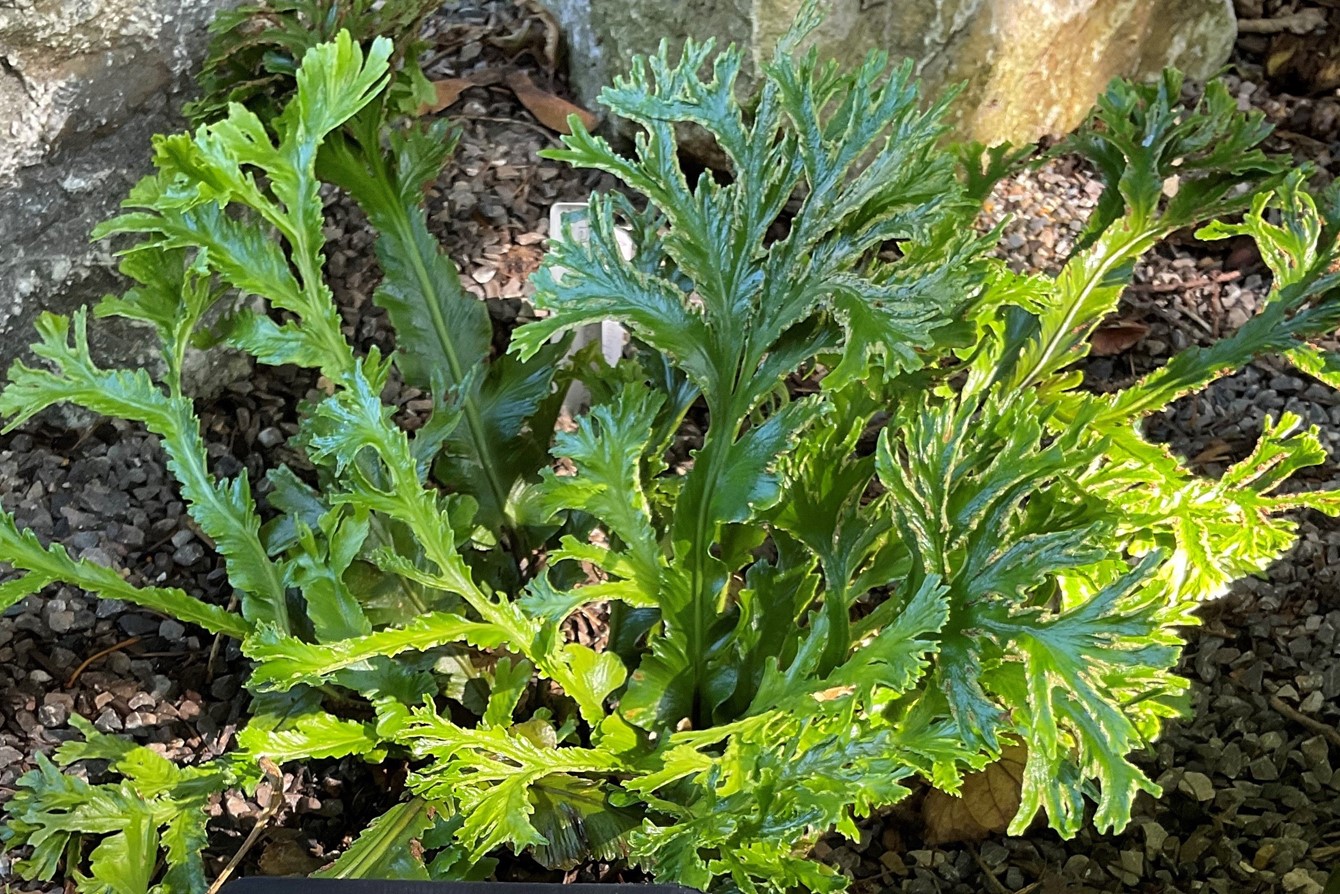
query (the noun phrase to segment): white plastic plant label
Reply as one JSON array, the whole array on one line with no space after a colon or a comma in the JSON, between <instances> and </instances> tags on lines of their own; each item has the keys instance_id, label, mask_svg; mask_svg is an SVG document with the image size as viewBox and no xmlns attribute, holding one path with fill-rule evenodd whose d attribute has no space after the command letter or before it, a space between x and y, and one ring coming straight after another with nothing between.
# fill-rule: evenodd
<instances>
[{"instance_id":1,"label":"white plastic plant label","mask_svg":"<svg viewBox=\"0 0 1340 894\"><path fill-rule=\"evenodd\" d=\"M622 325L614 321L607 320L581 327L575 332L569 355L593 342L599 342L601 353L607 363L613 365L621 359L628 336ZM550 207L549 230L551 240L558 238L563 234L565 223L572 239L580 243L589 240L590 230L586 218L587 204L583 202L559 202ZM589 393L578 383L573 385L563 403L570 413L575 414L589 402ZM635 250L630 231L624 227L617 227L616 234L620 250L626 259L631 259ZM561 278L562 271L557 269L554 274Z\"/></svg>"}]
</instances>

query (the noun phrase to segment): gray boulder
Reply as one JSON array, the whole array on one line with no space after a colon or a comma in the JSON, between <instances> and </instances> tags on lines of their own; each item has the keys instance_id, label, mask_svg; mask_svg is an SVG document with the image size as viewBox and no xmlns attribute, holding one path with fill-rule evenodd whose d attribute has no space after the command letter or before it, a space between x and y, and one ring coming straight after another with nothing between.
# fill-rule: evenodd
<instances>
[{"instance_id":1,"label":"gray boulder","mask_svg":"<svg viewBox=\"0 0 1340 894\"><path fill-rule=\"evenodd\" d=\"M1031 141L1044 134L1066 132L1080 123L1107 82L1115 76L1145 78L1173 65L1193 79L1207 79L1227 60L1237 32L1232 0L821 0L827 17L817 37L822 54L855 62L872 48L886 49L894 59L911 58L930 95L961 81L968 85L954 108L957 136L989 143ZM568 33L573 85L582 101L593 105L602 85L625 70L631 56L653 52L663 37L678 45L687 37L716 38L720 46L733 42L747 48L755 76L780 36L794 20L803 0L688 0L669 4L660 0L546 0Z\"/></svg>"},{"instance_id":2,"label":"gray boulder","mask_svg":"<svg viewBox=\"0 0 1340 894\"><path fill-rule=\"evenodd\" d=\"M151 136L183 127L177 111L206 43L205 29L215 10L233 0L9 0L0 3L0 249L0 370L21 355L33 338L33 322L41 311L67 312L120 288L109 246L90 244L89 234L94 226L114 213L131 186L151 169ZM102 320L96 327L95 349L104 362L140 366L150 363L152 344L145 329ZM197 379L223 385L229 379L213 373Z\"/></svg>"}]
</instances>

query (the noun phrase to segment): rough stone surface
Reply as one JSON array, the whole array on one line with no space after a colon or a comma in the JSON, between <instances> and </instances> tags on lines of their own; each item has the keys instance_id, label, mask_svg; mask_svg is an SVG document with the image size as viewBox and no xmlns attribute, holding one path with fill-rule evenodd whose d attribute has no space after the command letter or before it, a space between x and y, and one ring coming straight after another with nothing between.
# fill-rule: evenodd
<instances>
[{"instance_id":1,"label":"rough stone surface","mask_svg":"<svg viewBox=\"0 0 1340 894\"><path fill-rule=\"evenodd\" d=\"M992 143L1007 139L1019 142L1077 126L1107 82L1115 76L1145 77L1173 64L1197 80L1212 75L1229 57L1237 28L1231 0L825 0L826 19L817 38L823 53L841 60L856 61L872 48L888 50L894 59L910 58L931 95L960 82L968 84L954 109L959 135ZM686 36L748 46L755 71L793 20L803 0L689 0L677 4L652 0L546 0L568 34L573 86L588 105L611 76L621 73L632 55L653 52L663 36L680 44Z\"/></svg>"},{"instance_id":2,"label":"rough stone surface","mask_svg":"<svg viewBox=\"0 0 1340 894\"><path fill-rule=\"evenodd\" d=\"M150 136L182 126L174 114L204 45L205 27L215 11L229 0L0 0L0 246L0 365L7 366L33 339L33 321L42 310L67 312L116 288L114 265L107 247L89 244L91 227L112 214L133 183L150 169ZM149 361L148 342L143 333L127 327L101 326L95 349L105 360L139 367Z\"/></svg>"}]
</instances>

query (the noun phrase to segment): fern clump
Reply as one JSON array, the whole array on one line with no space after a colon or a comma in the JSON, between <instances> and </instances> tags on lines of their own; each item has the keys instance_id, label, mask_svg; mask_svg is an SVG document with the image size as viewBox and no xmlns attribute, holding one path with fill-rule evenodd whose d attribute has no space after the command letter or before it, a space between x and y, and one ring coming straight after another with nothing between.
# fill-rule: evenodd
<instances>
[{"instance_id":1,"label":"fern clump","mask_svg":"<svg viewBox=\"0 0 1340 894\"><path fill-rule=\"evenodd\" d=\"M1126 826L1136 794L1160 790L1131 759L1180 708L1188 683L1171 671L1197 606L1290 549L1296 509L1340 512L1340 497L1297 489L1291 474L1325 459L1316 434L1287 413L1267 424L1252 455L1215 481L1198 476L1140 430L1143 418L1267 352L1335 385L1337 360L1312 344L1340 324L1340 190L1314 200L1301 178L1258 150L1268 128L1214 85L1189 109L1173 72L1148 87L1114 83L1067 150L1088 157L1108 184L1093 219L1058 276L1018 275L990 256L997 235L974 229L982 199L1019 153L944 150L943 103L922 108L910 70L876 54L850 73L797 50L812 14L778 45L748 110L735 99L742 53L696 43L640 61L604 94L609 109L643 128L627 157L579 126L550 157L614 174L631 192L591 198L589 242L560 234L534 282L542 318L516 330L507 355L490 358L484 309L463 294L424 221L418 187L444 156L429 130L388 121L389 41L360 46L345 33L305 54L290 103L270 122L239 106L194 134L159 138L156 168L102 233L136 234L122 267L139 285L98 310L152 322L162 339L168 375L99 369L88 356L85 314L42 319L38 369L16 364L0 403L12 426L61 401L141 422L162 437L194 519L217 546L241 600L236 614L172 589L138 588L0 521L0 557L20 572L0 590L2 607L56 580L147 606L236 638L251 661L252 718L228 757L182 771L97 736L58 755L60 763L102 755L126 778L113 797L43 766L22 781L7 840L36 848L23 872L49 878L62 862L86 890L200 890L202 820L170 820L162 810L198 810L202 793L257 784L263 764L350 755L407 765L406 792L325 874L430 879L486 874L498 849L525 850L550 867L619 859L700 889L838 890L844 877L806 856L817 836L907 797L916 778L948 791L1014 744L1027 748L1018 833L1041 811L1060 834ZM1090 334L1115 307L1137 259L1161 239L1190 226L1203 238L1254 237L1276 278L1260 313L1215 346L1188 349L1125 389L1100 396L1077 388ZM179 382L180 353L211 303L230 288L264 299L272 310L238 318L228 338L262 362L318 368L332 384L298 436L316 474L271 473L276 521L263 525L248 480L210 476L197 423ZM383 302L399 332L394 356L358 355L344 337L322 270L321 179L352 194L378 229ZM612 369L589 355L560 370L566 332L605 319L621 322L634 342ZM396 427L379 395L393 372L434 394L434 418L413 435ZM712 134L732 170L689 180L678 163L675 131L688 123ZM565 619L592 602L608 607L607 637L597 648L566 637ZM558 399L576 377L595 398L574 429L552 436ZM119 880L110 855L162 851L164 873ZM669 448L691 410L707 421L690 463L672 464ZM636 250L626 260L616 229L631 231Z\"/></svg>"}]
</instances>

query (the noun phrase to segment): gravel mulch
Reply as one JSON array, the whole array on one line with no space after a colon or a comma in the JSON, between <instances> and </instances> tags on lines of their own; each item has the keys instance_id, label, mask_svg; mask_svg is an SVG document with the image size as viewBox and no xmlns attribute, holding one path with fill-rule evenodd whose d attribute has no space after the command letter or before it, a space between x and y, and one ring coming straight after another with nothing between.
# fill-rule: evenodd
<instances>
[{"instance_id":1,"label":"gravel mulch","mask_svg":"<svg viewBox=\"0 0 1340 894\"><path fill-rule=\"evenodd\" d=\"M1045 829L957 844L928 844L917 797L864 824L859 840L825 839L815 853L853 875L856 891L925 894L1144 892L1151 894L1322 894L1340 853L1340 525L1308 514L1296 549L1261 578L1244 581L1203 611L1204 625L1191 631L1181 670L1193 683L1193 713L1168 729L1140 763L1166 788L1163 799L1140 798L1132 826L1116 837L1086 831L1067 843ZM14 607L0 622L0 803L33 759L75 735L67 721L72 712L177 759L203 759L226 750L245 714L245 663L234 646L163 617L54 586ZM226 604L229 592L219 563L188 520L155 438L120 422L101 422L76 432L32 427L0 438L0 504L44 539L58 539L83 558L128 570L133 581L171 584ZM430 219L472 291L487 300L500 333L515 320L543 250L549 205L610 187L607 179L535 157L555 140L501 86L472 89L447 111L463 128L460 149L430 193ZM1252 314L1269 283L1259 257L1239 243L1205 244L1185 235L1158 249L1141 265L1116 317L1133 335L1120 351L1088 361L1085 380L1095 389L1113 388L1161 364L1173 351L1229 333ZM1250 451L1265 415L1288 409L1319 425L1333 458L1309 479L1310 486L1340 487L1340 395L1272 360L1263 360L1150 419L1148 430L1211 476ZM394 782L359 764L325 762L284 777L285 805L252 855L249 872L306 872L329 859L385 803ZM308 372L262 369L200 408L214 469L229 475L244 466L263 495L265 470L294 459L284 444L297 425L292 406L317 385ZM1063 159L1000 185L987 212L991 219L1013 216L1001 253L1021 269L1055 270L1097 197L1097 185L1080 166ZM485 69L523 68L543 87L552 83L551 32L529 6L496 0L469 0L429 23L438 50L429 75L454 78ZM1274 147L1321 166L1323 179L1340 175L1340 96L1286 93L1263 74L1271 38L1251 35L1242 39L1229 82L1242 107L1260 108L1281 128ZM391 347L384 315L370 300L377 276L371 233L355 208L334 195L328 210L329 270L351 336L362 346ZM259 814L258 804L231 794L216 803L210 859L226 862ZM1245 18L1276 18L1316 4L1239 1ZM410 422L425 408L422 395L403 387L392 395ZM0 885L15 891L45 890L14 879L8 857L0 855ZM544 875L520 860L511 874L538 878Z\"/></svg>"}]
</instances>

